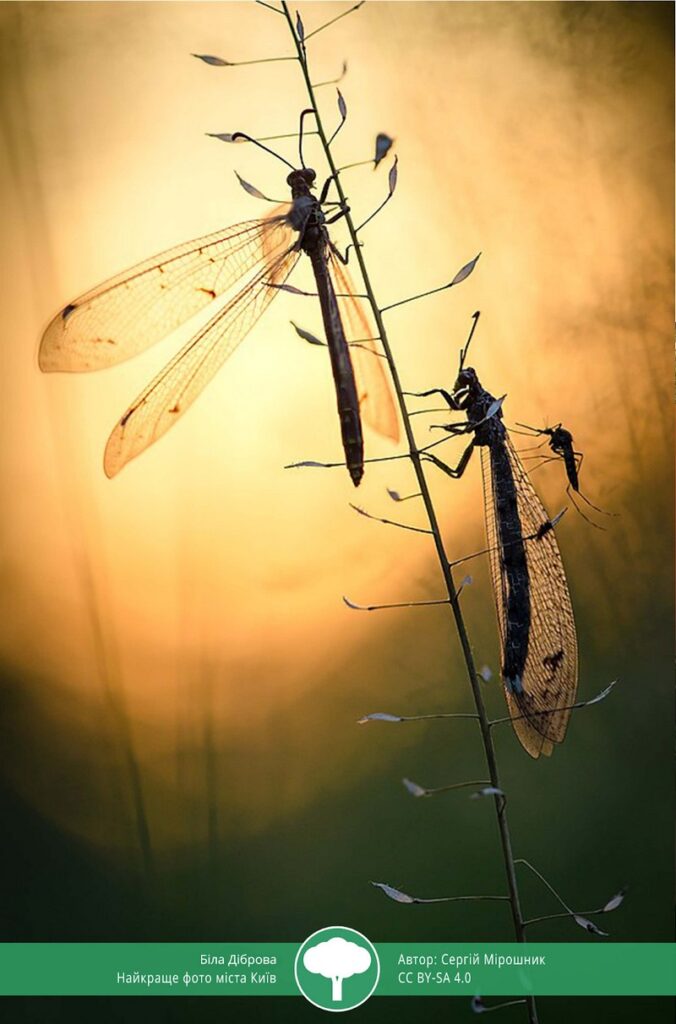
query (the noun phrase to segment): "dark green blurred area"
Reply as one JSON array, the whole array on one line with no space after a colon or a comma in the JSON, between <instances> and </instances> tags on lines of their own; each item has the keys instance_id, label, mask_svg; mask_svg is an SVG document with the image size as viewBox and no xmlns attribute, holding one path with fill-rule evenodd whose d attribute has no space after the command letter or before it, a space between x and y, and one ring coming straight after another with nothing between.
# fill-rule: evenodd
<instances>
[{"instance_id":1,"label":"dark green blurred area","mask_svg":"<svg viewBox=\"0 0 676 1024\"><path fill-rule=\"evenodd\" d=\"M492 905L401 906L371 888L370 880L387 882L419 897L504 892L504 873L491 801L469 800L463 792L414 801L401 786L403 776L430 787L484 776L482 747L472 724L457 722L362 726L355 741L356 720L369 710L413 714L459 710L454 694L467 692L457 640L443 611L430 611L424 619L402 614L369 644L317 678L311 694L283 707L255 750L217 731L205 746L187 746L176 755L212 780L209 798L195 804L196 840L190 843L191 822L185 822L185 844L167 851L153 846L153 822L159 814L175 815L170 788L155 796L149 819L151 863L127 839L112 851L91 847L43 816L8 787L0 792L0 817L4 824L1 941L298 941L328 923L350 924L375 941L511 941L508 910ZM624 905L601 922L611 937L597 940L566 920L542 923L529 932L533 941L673 941L673 927L673 488L671 310L663 311L664 335L652 339L651 368L656 382L647 409L617 387L613 407L601 409L598 422L618 439L609 452L624 465L624 487L612 506L620 515L601 535L569 511L559 532L576 611L581 659L580 696L590 698L617 677L618 683L608 700L573 716L565 745L536 764L523 753L507 725L496 736L516 855L529 859L579 912L600 906L623 886L629 889ZM33 699L41 681L17 678L7 670L0 693L0 740L8 779L22 772L58 776L67 801L91 803L97 794L127 822L130 808L123 777L111 775L109 792L89 788L91 766L100 754L95 723L76 753L58 746ZM319 1012L301 1000L155 999L7 1000L0 1009L7 1021L123 1021L310 1020ZM242 835L228 793L246 794L252 771L274 791L292 760L312 776L319 748L333 784L298 811ZM669 1000L560 999L539 999L542 1024L674 1020ZM356 1011L361 1021L472 1020L467 1001L375 999ZM496 664L495 629L486 569L477 567L463 604L478 662ZM537 879L520 872L525 915L555 913L559 908ZM662 37L671 31L671 4L630 5L636 17ZM430 558L416 583L421 597L434 596L438 571ZM495 718L505 712L496 679L486 685L488 709ZM553 508L560 482L556 466L542 481ZM622 352L623 368L641 375L643 353ZM582 477L594 496L593 438ZM566 4L572 24L591 5ZM434 492L452 506L452 488L438 483ZM524 1011L514 1007L498 1019L521 1022ZM481 509L477 507L477 546L481 546ZM363 679L361 693L343 679ZM500 388L486 371L486 387ZM448 526L448 551L456 553ZM661 271L671 274L670 256Z\"/></svg>"},{"instance_id":2,"label":"dark green blurred area","mask_svg":"<svg viewBox=\"0 0 676 1024\"><path fill-rule=\"evenodd\" d=\"M345 783L301 812L243 841L228 814L227 791L219 797L219 824L209 844L186 848L182 854L155 852L153 873L145 874L135 853L125 864L87 848L5 791L0 812L5 823L2 940L57 940L300 940L328 922L347 923L375 940L508 941L512 938L507 911L494 905L404 906L393 903L369 886L369 880L385 881L420 896L505 891L492 804L456 793L429 800L412 800L399 783L404 775L428 786L483 776L481 745L470 723L436 722L401 726L373 723L358 732L365 756L376 747L382 758L365 757L363 773L353 762ZM610 939L591 938L565 919L533 927L530 937L550 941L672 941L673 852L671 575L671 516L666 487L640 506L653 517L652 529L642 528L642 560L626 566L611 535L594 548L611 593L632 595L613 631L614 609L597 607L593 587L576 587L585 697L618 675L620 681L607 701L574 716L566 743L548 760L533 763L520 749L506 726L497 741L516 854L530 859L577 910L600 906L623 885L630 888L623 906L602 921ZM403 617L396 650L355 650L351 663L320 681L321 707L289 707L265 738L270 787L275 786L285 761L293 755L312 769L314 727L326 736L324 753L340 776L357 718L366 710L395 710L404 714L445 709L450 649L455 667L453 685L464 686L455 643L442 613L432 613L423 627ZM212 1021L231 1014L239 1020L304 1020L317 1011L299 1001L232 1001L145 1000L138 1011L146 1021ZM669 1001L542 1000L542 1021L587 1021L673 1020ZM98 1018L113 1021L132 1019L132 999L66 1002L13 1003L11 1019L49 1021ZM358 1011L365 1021L467 1019L470 1008L457 999L450 1008L439 1000L373 1000ZM22 701L20 686L5 682L2 745L6 759L38 763L41 751L19 750L10 724ZM216 751L219 778L247 787L247 755L225 747ZM535 878L520 876L526 915L556 912L557 906ZM481 610L479 574L476 597L468 606L469 625L478 650L495 642ZM308 718L308 749L287 750L284 719ZM341 673L358 672L370 683L365 697L341 697ZM47 770L61 771L75 801L86 782L76 769L53 762ZM568 561L572 581L584 580L590 557L581 544ZM500 715L502 696L488 683L487 698L493 714ZM523 1019L518 1009L505 1011L504 1019ZM576 538L589 528L575 522ZM183 754L202 760L203 749Z\"/></svg>"},{"instance_id":3,"label":"dark green blurred area","mask_svg":"<svg viewBox=\"0 0 676 1024\"><path fill-rule=\"evenodd\" d=\"M23 1005L16 1000L5 1001L11 1004L9 1019L34 1024L98 1019L106 1024L121 1024L131 1019L149 1021L155 1024L183 1024L188 1021L208 1024L222 1020L286 1022L321 1020L321 1012L301 999L268 999L259 1001L239 999L193 999L171 1000L159 998L151 1000L102 1000L82 999L75 1001L39 999ZM565 1024L571 1020L593 1020L603 1024L623 1024L636 1021L653 1021L657 1024L673 1020L672 1000L643 998L634 1000L602 999L575 1000L564 998L550 999L538 999L539 1019L555 1024ZM401 1024L416 1024L420 1021L476 1021L466 1000L418 999L397 1000L385 997L374 998L354 1011L351 1019L374 1024L386 1021ZM518 1006L499 1011L499 1019L510 1024L524 1019L524 1009Z\"/></svg>"}]
</instances>

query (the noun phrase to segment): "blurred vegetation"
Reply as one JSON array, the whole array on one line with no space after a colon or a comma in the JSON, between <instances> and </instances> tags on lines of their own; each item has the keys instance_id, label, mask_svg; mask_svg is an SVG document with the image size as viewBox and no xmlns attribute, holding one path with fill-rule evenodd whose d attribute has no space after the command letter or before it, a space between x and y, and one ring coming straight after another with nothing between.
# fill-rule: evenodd
<instances>
[{"instance_id":1,"label":"blurred vegetation","mask_svg":"<svg viewBox=\"0 0 676 1024\"><path fill-rule=\"evenodd\" d=\"M366 712L416 713L470 709L457 643L443 609L368 618L367 628L346 626L346 645L321 659L309 657L325 638L302 633L297 658L266 644L265 623L254 623L248 655L203 645L197 628L170 657L147 644L137 674L154 674L145 703L129 683L136 638L131 636L103 697L94 667L76 669L88 684L81 689L30 658L41 624L22 545L6 543L8 578L27 610L21 624L25 659L11 635L4 643L0 719L4 774L0 813L5 824L2 941L298 940L330 921L346 922L375 940L509 941L508 910L488 905L399 906L369 887L374 878L422 896L499 891L504 887L492 807L461 792L414 801L400 785L403 775L429 787L483 775L480 742L468 723L354 724ZM487 388L509 392L507 416L531 422L544 411L571 427L586 456L580 480L589 497L620 515L602 535L569 511L558 530L575 605L581 653L581 696L589 697L619 677L610 699L573 717L566 742L551 759L532 764L505 726L497 741L516 854L532 861L576 909L597 906L626 884L629 897L605 922L611 941L671 941L673 872L673 457L671 403L671 155L672 150L671 7L665 4L489 4L397 4L397 18L374 3L370 31L393 53L425 45L489 44L498 52L537 53L544 92L562 82L553 145L583 146L598 159L598 198L611 224L626 202L632 213L615 238L620 254L612 275L591 260L602 234L580 217L586 252L584 303L574 290L557 297L556 319L545 329L556 275L540 285L535 264L521 302L538 307L537 334L501 349L501 324L478 366ZM9 1019L43 1022L80 1019L168 1021L309 1019L314 1010L300 1000L157 1000L136 1000L13 1001ZM434 481L452 558L483 546L477 473L473 482ZM542 1000L542 1022L672 1020L668 1000ZM497 664L495 627L485 566L475 565L463 602L478 663ZM21 30L3 11L4 52L40 44L48 55L63 42L41 5L27 4ZM358 1010L365 1021L448 1019L446 1001L374 999ZM436 596L436 569L429 553L419 557L406 582L406 598ZM540 469L534 478L552 510L564 504L561 466ZM31 199L15 116L2 110L24 203ZM520 880L527 917L557 909L536 880L524 875ZM531 938L565 942L588 938L566 920L537 925ZM213 595L189 580L180 597L191 625ZM169 662L187 686L165 692L172 716L159 724L155 716ZM528 173L517 171L534 196L547 170L558 167L556 150ZM596 132L576 134L566 117L596 105ZM283 604L294 600L294 585L281 574L261 584ZM485 687L490 711L500 716L504 703L495 679ZM149 826L150 857L139 850L139 805ZM325 529L298 508L297 534ZM188 503L173 549L183 545L193 509ZM504 220L490 244L509 248L511 235ZM140 769L139 793L130 790L130 753ZM133 26L118 9L110 14L125 38ZM630 94L633 126L644 124L640 135L623 121ZM103 617L112 649L117 616ZM164 6L167 38L173 41L169 4ZM470 1012L459 1000L451 1010L460 1019ZM406 352L407 372L413 377L417 358ZM387 592L389 579L374 577L373 584ZM214 15L197 10L200 26ZM14 489L24 478L6 473ZM518 1007L504 1019L523 1019ZM219 9L221 27L232 13ZM58 613L73 613L65 598ZM58 573L49 593L59 595Z\"/></svg>"}]
</instances>

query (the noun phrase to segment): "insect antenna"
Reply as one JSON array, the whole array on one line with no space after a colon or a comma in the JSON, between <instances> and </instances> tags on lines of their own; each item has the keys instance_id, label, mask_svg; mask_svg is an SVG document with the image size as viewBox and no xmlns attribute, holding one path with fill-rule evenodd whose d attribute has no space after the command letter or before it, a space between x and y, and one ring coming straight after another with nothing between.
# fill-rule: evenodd
<instances>
[{"instance_id":1,"label":"insect antenna","mask_svg":"<svg viewBox=\"0 0 676 1024\"><path fill-rule=\"evenodd\" d=\"M259 141L253 138L247 134L242 132L237 132L232 135L233 142L239 139L243 139L255 145L275 157L293 170L297 169L291 163L279 154Z\"/></svg>"},{"instance_id":2,"label":"insect antenna","mask_svg":"<svg viewBox=\"0 0 676 1024\"><path fill-rule=\"evenodd\" d=\"M467 340L460 352L458 375L463 370L465 359L477 325L480 315L480 311L476 311L473 315L472 320L473 320Z\"/></svg>"},{"instance_id":3,"label":"insect antenna","mask_svg":"<svg viewBox=\"0 0 676 1024\"><path fill-rule=\"evenodd\" d=\"M306 115L315 113L314 108L307 108L302 111L300 116L299 137L299 155L301 167L305 168L305 164L303 156L303 139L304 119Z\"/></svg>"}]
</instances>

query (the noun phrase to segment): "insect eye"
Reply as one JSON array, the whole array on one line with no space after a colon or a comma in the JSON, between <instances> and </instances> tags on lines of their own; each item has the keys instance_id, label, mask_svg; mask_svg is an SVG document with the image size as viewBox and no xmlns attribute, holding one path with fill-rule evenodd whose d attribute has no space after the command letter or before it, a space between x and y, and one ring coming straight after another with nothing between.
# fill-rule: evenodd
<instances>
[{"instance_id":1,"label":"insect eye","mask_svg":"<svg viewBox=\"0 0 676 1024\"><path fill-rule=\"evenodd\" d=\"M312 169L306 169L305 174L306 179L308 184L312 184L316 178L316 172Z\"/></svg>"}]
</instances>

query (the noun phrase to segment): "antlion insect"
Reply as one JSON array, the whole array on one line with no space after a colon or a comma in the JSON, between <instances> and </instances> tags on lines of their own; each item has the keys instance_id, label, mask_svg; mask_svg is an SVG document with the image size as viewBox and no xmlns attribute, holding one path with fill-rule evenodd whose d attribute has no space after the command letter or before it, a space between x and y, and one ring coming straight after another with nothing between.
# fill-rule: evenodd
<instances>
[{"instance_id":1,"label":"antlion insect","mask_svg":"<svg viewBox=\"0 0 676 1024\"><path fill-rule=\"evenodd\" d=\"M165 433L189 407L251 329L290 276L303 251L308 255L313 269L332 366L343 447L350 476L356 487L363 476L362 419L384 436L398 440L399 430L393 399L368 322L345 269L335 260L338 253L325 227L345 214L343 208L327 221L323 209L333 177L327 180L318 198L312 195L316 173L304 164L302 152L303 119L312 109L300 114L300 170L277 153L241 132L231 138L250 141L292 168L287 178L293 202L278 207L266 218L244 222L165 251L112 278L66 305L51 321L42 336L38 362L43 371L85 372L115 365L147 349L227 291L246 274L252 275L245 285L217 311L126 410L111 433L105 449L104 470L110 478ZM357 346L349 347L343 320L362 335Z\"/></svg>"},{"instance_id":2,"label":"antlion insect","mask_svg":"<svg viewBox=\"0 0 676 1024\"><path fill-rule=\"evenodd\" d=\"M577 689L577 642L572 606L564 570L553 527L513 447L494 397L483 388L474 369L463 365L478 318L476 313L469 339L461 353L458 375L451 394L440 387L416 394L420 397L440 394L452 410L467 412L467 422L440 427L451 434L473 433L474 437L453 469L428 450L422 455L454 479L462 476L476 447L481 449L488 547L502 650L502 674L510 717L520 743L532 757L551 754L554 743L562 743Z\"/></svg>"},{"instance_id":3,"label":"antlion insect","mask_svg":"<svg viewBox=\"0 0 676 1024\"><path fill-rule=\"evenodd\" d=\"M573 494L577 494L589 507L606 516L614 515L594 505L580 490L579 481L579 473L584 457L583 453L575 450L573 436L571 432L560 423L553 427L537 428L517 422L517 426L528 432L525 436L543 436L548 439L548 446L555 455L548 457L542 455L540 465L550 461L562 460L564 464L569 483L566 491L579 514L588 522L597 529L604 529L588 517L578 505ZM518 433L521 431L512 431Z\"/></svg>"}]
</instances>

